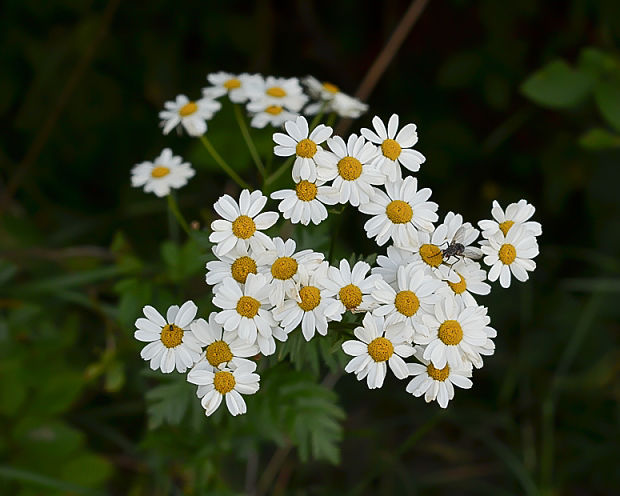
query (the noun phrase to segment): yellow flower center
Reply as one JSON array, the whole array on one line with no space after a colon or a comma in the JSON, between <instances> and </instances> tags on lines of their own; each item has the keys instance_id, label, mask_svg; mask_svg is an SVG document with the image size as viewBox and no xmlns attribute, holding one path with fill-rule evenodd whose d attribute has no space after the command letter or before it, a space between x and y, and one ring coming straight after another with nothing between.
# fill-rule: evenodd
<instances>
[{"instance_id":1,"label":"yellow flower center","mask_svg":"<svg viewBox=\"0 0 620 496\"><path fill-rule=\"evenodd\" d=\"M293 258L289 257L281 257L276 259L271 268L271 272L274 278L281 280L285 280L289 279L297 273L298 265L297 261Z\"/></svg>"},{"instance_id":2,"label":"yellow flower center","mask_svg":"<svg viewBox=\"0 0 620 496\"><path fill-rule=\"evenodd\" d=\"M285 90L283 88L275 86L276 87L271 87L266 90L266 94L270 96L278 98L282 98L286 96L287 94Z\"/></svg>"},{"instance_id":3,"label":"yellow flower center","mask_svg":"<svg viewBox=\"0 0 620 496\"><path fill-rule=\"evenodd\" d=\"M218 367L220 364L228 362L233 359L233 355L228 344L224 341L220 340L221 341L216 341L207 346L206 351L206 357L208 362L214 367Z\"/></svg>"},{"instance_id":4,"label":"yellow flower center","mask_svg":"<svg viewBox=\"0 0 620 496\"><path fill-rule=\"evenodd\" d=\"M330 93L335 94L339 92L339 87L331 83L327 82L323 82L322 86L324 87L322 88Z\"/></svg>"},{"instance_id":5,"label":"yellow flower center","mask_svg":"<svg viewBox=\"0 0 620 496\"><path fill-rule=\"evenodd\" d=\"M302 302L298 302L299 307L306 312L311 311L317 307L320 303L321 297L319 289L313 286L306 286L300 289L299 294Z\"/></svg>"},{"instance_id":6,"label":"yellow flower center","mask_svg":"<svg viewBox=\"0 0 620 496\"><path fill-rule=\"evenodd\" d=\"M303 158L312 158L316 154L317 150L317 146L315 142L311 140L306 138L298 142L296 146L296 155Z\"/></svg>"},{"instance_id":7,"label":"yellow flower center","mask_svg":"<svg viewBox=\"0 0 620 496\"><path fill-rule=\"evenodd\" d=\"M315 199L317 195L318 191L317 185L306 180L302 180L297 184L295 189L298 198L302 201L311 201Z\"/></svg>"},{"instance_id":8,"label":"yellow flower center","mask_svg":"<svg viewBox=\"0 0 620 496\"><path fill-rule=\"evenodd\" d=\"M403 315L410 317L414 315L418 311L420 304L419 300L415 293L409 290L405 290L397 293L395 299L395 306L398 311Z\"/></svg>"},{"instance_id":9,"label":"yellow flower center","mask_svg":"<svg viewBox=\"0 0 620 496\"><path fill-rule=\"evenodd\" d=\"M460 281L456 283L455 283L448 281L448 284L455 294L461 294L466 291L467 287L466 281L464 277L460 274L456 273L460 276Z\"/></svg>"},{"instance_id":10,"label":"yellow flower center","mask_svg":"<svg viewBox=\"0 0 620 496\"><path fill-rule=\"evenodd\" d=\"M458 321L454 320L445 320L440 326L438 332L438 337L444 344L449 345L456 345L460 343L463 337L463 331L461 326Z\"/></svg>"},{"instance_id":11,"label":"yellow flower center","mask_svg":"<svg viewBox=\"0 0 620 496\"><path fill-rule=\"evenodd\" d=\"M516 256L516 251L515 247L511 244L505 244L500 247L499 253L499 258L505 265L509 265L515 260Z\"/></svg>"},{"instance_id":12,"label":"yellow flower center","mask_svg":"<svg viewBox=\"0 0 620 496\"><path fill-rule=\"evenodd\" d=\"M198 109L198 105L194 102L190 101L182 107L179 111L179 115L182 117L186 117L191 115L197 111Z\"/></svg>"},{"instance_id":13,"label":"yellow flower center","mask_svg":"<svg viewBox=\"0 0 620 496\"><path fill-rule=\"evenodd\" d=\"M438 369L433 366L431 362L427 367L427 372L430 377L435 380L444 382L448 378L450 371L450 369L448 365L441 369Z\"/></svg>"},{"instance_id":14,"label":"yellow flower center","mask_svg":"<svg viewBox=\"0 0 620 496\"><path fill-rule=\"evenodd\" d=\"M163 327L161 332L160 339L164 346L168 348L173 348L181 344L183 340L184 331L179 327L173 324L168 324Z\"/></svg>"},{"instance_id":15,"label":"yellow flower center","mask_svg":"<svg viewBox=\"0 0 620 496\"><path fill-rule=\"evenodd\" d=\"M400 144L396 141L392 139L387 139L382 142L381 147L382 152L384 156L393 161L399 157L401 153L401 148Z\"/></svg>"},{"instance_id":16,"label":"yellow flower center","mask_svg":"<svg viewBox=\"0 0 620 496\"><path fill-rule=\"evenodd\" d=\"M432 267L438 267L443 261L443 257L441 249L437 245L431 244L423 244L420 248L419 252L422 259L425 263Z\"/></svg>"},{"instance_id":17,"label":"yellow flower center","mask_svg":"<svg viewBox=\"0 0 620 496\"><path fill-rule=\"evenodd\" d=\"M340 159L337 165L340 176L347 181L351 181L355 180L361 176L362 170L362 166L361 162L357 159L353 157L349 156L345 156L344 158Z\"/></svg>"},{"instance_id":18,"label":"yellow flower center","mask_svg":"<svg viewBox=\"0 0 620 496\"><path fill-rule=\"evenodd\" d=\"M242 239L248 239L254 234L256 230L256 226L252 218L251 218L246 215L240 215L232 224L232 231L235 236Z\"/></svg>"},{"instance_id":19,"label":"yellow flower center","mask_svg":"<svg viewBox=\"0 0 620 496\"><path fill-rule=\"evenodd\" d=\"M235 89L241 87L241 82L239 79L233 78L228 80L223 84L224 88L229 89L227 90Z\"/></svg>"},{"instance_id":20,"label":"yellow flower center","mask_svg":"<svg viewBox=\"0 0 620 496\"><path fill-rule=\"evenodd\" d=\"M265 112L270 114L272 115L276 115L280 114L283 110L284 109L280 106L270 105L265 110Z\"/></svg>"},{"instance_id":21,"label":"yellow flower center","mask_svg":"<svg viewBox=\"0 0 620 496\"><path fill-rule=\"evenodd\" d=\"M394 349L393 344L386 338L382 337L377 337L367 345L368 353L375 362L383 362L388 360L392 356Z\"/></svg>"},{"instance_id":22,"label":"yellow flower center","mask_svg":"<svg viewBox=\"0 0 620 496\"><path fill-rule=\"evenodd\" d=\"M408 223L412 218L413 213L412 208L408 203L400 200L394 200L387 205L386 209L386 213L388 217L393 223L397 224L401 224Z\"/></svg>"},{"instance_id":23,"label":"yellow flower center","mask_svg":"<svg viewBox=\"0 0 620 496\"><path fill-rule=\"evenodd\" d=\"M349 310L354 309L362 303L362 292L358 286L350 284L340 289L339 294L340 299L344 306Z\"/></svg>"},{"instance_id":24,"label":"yellow flower center","mask_svg":"<svg viewBox=\"0 0 620 496\"><path fill-rule=\"evenodd\" d=\"M238 301L236 307L236 311L241 315L250 319L254 318L257 314L260 307L260 302L257 300L249 296L242 296Z\"/></svg>"},{"instance_id":25,"label":"yellow flower center","mask_svg":"<svg viewBox=\"0 0 620 496\"><path fill-rule=\"evenodd\" d=\"M257 274L257 265L255 261L251 258L247 256L242 256L234 261L231 267L231 275L237 282L241 283L245 283L246 280L249 273Z\"/></svg>"},{"instance_id":26,"label":"yellow flower center","mask_svg":"<svg viewBox=\"0 0 620 496\"><path fill-rule=\"evenodd\" d=\"M514 225L514 221L508 220L499 224L499 228L505 236L506 236L511 227Z\"/></svg>"},{"instance_id":27,"label":"yellow flower center","mask_svg":"<svg viewBox=\"0 0 620 496\"><path fill-rule=\"evenodd\" d=\"M171 170L167 167L163 166L155 166L151 171L151 176L154 178L160 178L165 176L169 174Z\"/></svg>"},{"instance_id":28,"label":"yellow flower center","mask_svg":"<svg viewBox=\"0 0 620 496\"><path fill-rule=\"evenodd\" d=\"M236 382L234 376L231 372L225 371L219 371L215 373L214 380L214 388L223 395L228 393L234 389Z\"/></svg>"}]
</instances>

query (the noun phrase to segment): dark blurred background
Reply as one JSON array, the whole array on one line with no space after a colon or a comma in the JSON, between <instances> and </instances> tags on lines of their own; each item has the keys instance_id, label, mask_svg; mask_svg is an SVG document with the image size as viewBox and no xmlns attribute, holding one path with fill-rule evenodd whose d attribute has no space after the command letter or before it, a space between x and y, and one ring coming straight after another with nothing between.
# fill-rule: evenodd
<instances>
[{"instance_id":1,"label":"dark blurred background","mask_svg":"<svg viewBox=\"0 0 620 496\"><path fill-rule=\"evenodd\" d=\"M371 111L352 127L367 126L375 113L387 119L393 112L418 125L419 148L428 158L418 176L422 185L431 187L442 214L456 210L472 222L489 217L493 198L505 205L524 197L538 208L534 219L544 225L538 267L527 283L496 289L484 300L498 333L496 352L474 376L473 390L459 391L446 412L406 394L395 380L376 392L346 376L336 382L334 400L346 414L335 443L341 455L306 456L280 432L268 432L258 414L239 419L191 417L181 400L162 414L156 403L176 394L175 383L148 396L161 377L145 374L132 326L144 303L168 304L190 296L208 307L209 295L203 280L204 246L161 244L169 236L165 202L129 187L129 171L134 163L155 158L165 145L193 162L199 172L179 197L185 215L208 226L211 206L221 193L237 191L188 137L163 136L158 128L158 110L178 93L197 97L208 73L222 70L302 77L311 74L353 94L409 6L407 1L360 2L350 1L165 2L8 0L0 8L0 125L0 491L4 494L232 494L257 490L259 494L617 494L620 489L618 454L620 239L620 84L620 3L614 0L518 1L431 0L368 99ZM251 164L231 119L223 111L209 124L213 142L251 179ZM371 252L372 244L348 246L344 241L339 254ZM361 217L349 216L351 233L364 225ZM269 130L257 135L268 149ZM311 371L317 383L327 370Z\"/></svg>"}]
</instances>

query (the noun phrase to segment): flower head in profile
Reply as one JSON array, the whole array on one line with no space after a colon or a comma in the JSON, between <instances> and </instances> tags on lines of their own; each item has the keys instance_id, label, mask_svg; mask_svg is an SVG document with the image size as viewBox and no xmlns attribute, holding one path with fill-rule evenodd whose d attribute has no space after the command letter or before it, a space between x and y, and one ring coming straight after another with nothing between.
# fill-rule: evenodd
<instances>
[{"instance_id":1,"label":"flower head in profile","mask_svg":"<svg viewBox=\"0 0 620 496\"><path fill-rule=\"evenodd\" d=\"M236 247L249 247L254 251L274 247L271 238L262 232L275 224L280 216L275 212L261 212L268 199L259 191L251 192L245 189L241 191L238 204L230 195L222 195L214 205L214 209L223 218L211 222L212 232L209 237L209 241L218 245L215 249L218 256L223 256Z\"/></svg>"},{"instance_id":2,"label":"flower head in profile","mask_svg":"<svg viewBox=\"0 0 620 496\"><path fill-rule=\"evenodd\" d=\"M188 373L187 381L198 386L197 394L205 411L206 416L213 414L224 400L231 415L235 416L247 412L247 407L242 395L255 394L259 389L260 376L255 373L256 363L245 360L244 362L230 368L215 369L206 361L200 362Z\"/></svg>"},{"instance_id":3,"label":"flower head in profile","mask_svg":"<svg viewBox=\"0 0 620 496\"><path fill-rule=\"evenodd\" d=\"M132 186L137 187L144 187L145 192L152 192L159 197L163 197L168 195L172 189L178 189L187 184L189 178L194 177L195 171L188 162L184 162L180 156L174 156L170 148L165 148L157 158L152 162L146 161L136 165L132 168L131 177Z\"/></svg>"},{"instance_id":4,"label":"flower head in profile","mask_svg":"<svg viewBox=\"0 0 620 496\"><path fill-rule=\"evenodd\" d=\"M290 110L281 105L274 104L264 100L249 101L246 107L252 117L250 123L252 127L261 129L269 125L273 127L281 127L288 121L294 120L298 117L298 113Z\"/></svg>"},{"instance_id":5,"label":"flower head in profile","mask_svg":"<svg viewBox=\"0 0 620 496\"><path fill-rule=\"evenodd\" d=\"M221 104L217 101L204 97L198 100L191 101L184 95L178 95L175 101L169 101L164 104L165 109L159 113L164 134L168 134L174 127L181 126L191 136L202 136L207 130L207 125L206 121L210 120L217 111L221 108Z\"/></svg>"},{"instance_id":6,"label":"flower head in profile","mask_svg":"<svg viewBox=\"0 0 620 496\"><path fill-rule=\"evenodd\" d=\"M411 356L414 352L414 348L410 343L410 331L402 324L394 324L390 326L385 325L384 319L367 313L362 321L362 325L353 331L357 340L345 341L342 345L343 352L354 357L345 368L346 373L355 373L358 380L366 378L369 389L381 388L384 382L388 366L399 380L407 377L409 373L406 364L403 359Z\"/></svg>"},{"instance_id":7,"label":"flower head in profile","mask_svg":"<svg viewBox=\"0 0 620 496\"><path fill-rule=\"evenodd\" d=\"M348 95L341 91L339 87L329 82L322 82L311 76L307 76L304 80L309 92L316 101L308 105L304 111L308 115L313 115L321 112L328 113L335 112L339 117L352 118L357 118L367 111L368 105L355 98Z\"/></svg>"},{"instance_id":8,"label":"flower head in profile","mask_svg":"<svg viewBox=\"0 0 620 496\"><path fill-rule=\"evenodd\" d=\"M237 103L241 103L245 102L249 99L249 95L255 92L257 88L260 88L264 81L262 75L244 73L237 75L227 72L221 71L215 73L207 74L207 80L212 86L203 89L203 94L205 98L213 99L218 98L223 95L227 95L232 102Z\"/></svg>"},{"instance_id":9,"label":"flower head in profile","mask_svg":"<svg viewBox=\"0 0 620 496\"><path fill-rule=\"evenodd\" d=\"M293 179L297 182L303 180L314 182L317 180L315 158L323 152L320 144L326 141L332 135L332 128L321 124L310 132L307 121L304 116L298 116L295 121L288 121L284 124L287 134L281 133L274 133L273 139L276 144L274 151L275 155L284 157L289 156L295 156L295 160L292 173Z\"/></svg>"},{"instance_id":10,"label":"flower head in profile","mask_svg":"<svg viewBox=\"0 0 620 496\"><path fill-rule=\"evenodd\" d=\"M164 373L169 373L175 370L182 373L192 366L200 358L201 348L190 329L190 325L197 313L197 306L191 301L187 301L179 308L176 304L169 307L165 319L153 306L146 306L142 309L145 317L136 319L135 325L137 329L134 334L135 338L140 341L149 343L141 350L141 357L149 362L152 370L160 369Z\"/></svg>"},{"instance_id":11,"label":"flower head in profile","mask_svg":"<svg viewBox=\"0 0 620 496\"><path fill-rule=\"evenodd\" d=\"M399 117L396 113L389 118L387 128L379 117L375 116L372 121L374 129L362 128L360 132L369 141L379 146L380 152L376 160L376 166L387 176L389 181L395 181L402 178L401 165L413 172L417 172L425 161L425 156L412 148L418 140L415 124L410 123L406 125L399 131Z\"/></svg>"}]
</instances>

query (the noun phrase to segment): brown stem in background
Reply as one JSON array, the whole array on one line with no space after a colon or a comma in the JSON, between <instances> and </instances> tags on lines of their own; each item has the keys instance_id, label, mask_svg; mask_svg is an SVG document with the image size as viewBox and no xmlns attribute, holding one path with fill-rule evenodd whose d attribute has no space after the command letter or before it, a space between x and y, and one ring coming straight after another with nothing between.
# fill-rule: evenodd
<instances>
[{"instance_id":1,"label":"brown stem in background","mask_svg":"<svg viewBox=\"0 0 620 496\"><path fill-rule=\"evenodd\" d=\"M92 60L100 43L104 38L121 0L110 0L103 13L100 28L92 42L84 51L80 60L75 66L61 92L55 105L40 128L21 162L20 162L8 183L6 189L0 197L0 213L6 209L15 193L31 167L39 156L71 96Z\"/></svg>"},{"instance_id":2,"label":"brown stem in background","mask_svg":"<svg viewBox=\"0 0 620 496\"><path fill-rule=\"evenodd\" d=\"M411 4L392 34L390 38L367 72L356 92L355 97L365 102L372 92L414 25L427 5L428 0L414 0ZM352 119L342 119L337 128L335 134L342 135L346 133L352 122Z\"/></svg>"}]
</instances>

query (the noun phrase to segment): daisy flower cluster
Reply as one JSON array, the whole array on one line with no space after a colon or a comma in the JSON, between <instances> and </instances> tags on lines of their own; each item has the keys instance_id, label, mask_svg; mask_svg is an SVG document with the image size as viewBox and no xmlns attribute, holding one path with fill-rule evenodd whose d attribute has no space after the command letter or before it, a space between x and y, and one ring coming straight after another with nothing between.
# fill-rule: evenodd
<instances>
[{"instance_id":1,"label":"daisy flower cluster","mask_svg":"<svg viewBox=\"0 0 620 496\"><path fill-rule=\"evenodd\" d=\"M375 115L371 127L341 138L317 118L311 124L301 113L322 115L326 111L357 118L367 107L334 87L310 77L305 80L312 102L297 79L221 72L207 76L211 86L203 90L203 99L191 102L181 96L162 113L164 133L181 124L190 135L205 133L207 116L220 109L216 99L226 95L235 104L245 103L254 127L284 126L273 134L275 156L289 157L291 186L266 195L259 189L243 188L236 197L224 193L212 206L219 218L211 223L209 237L215 259L206 263L206 282L213 292L212 304L218 309L205 319L196 317L198 310L191 301L168 309L165 318L149 305L136 323L135 338L148 343L140 354L155 371L187 373L187 380L197 386L197 394L208 416L224 401L232 416L247 412L243 396L259 391L258 359L274 355L279 344L297 332L308 342L330 333L347 334L340 347L351 359L344 369L372 389L383 387L389 369L398 380L407 380L405 391L445 408L454 396L454 387L470 389L473 370L483 367L484 358L494 354L496 331L491 325L487 307L478 302L498 279L501 287L508 288L514 279L523 282L535 268L541 225L531 219L536 209L524 199L505 208L493 201L490 220L479 220L477 227L453 211L439 217L439 205L431 199L432 189L419 186L417 175L426 159L415 147L418 140L416 124L402 122L396 113L386 121ZM347 205L365 217L364 234L384 252L376 257L375 267L364 261L334 260L319 251L298 248L295 240L284 235L283 224L318 225L336 213L332 205ZM134 170L133 184L164 197L171 187L181 187L195 172L167 149L152 163L141 163ZM345 320L354 326L352 333L333 323ZM157 179L171 175L165 188Z\"/></svg>"}]
</instances>

